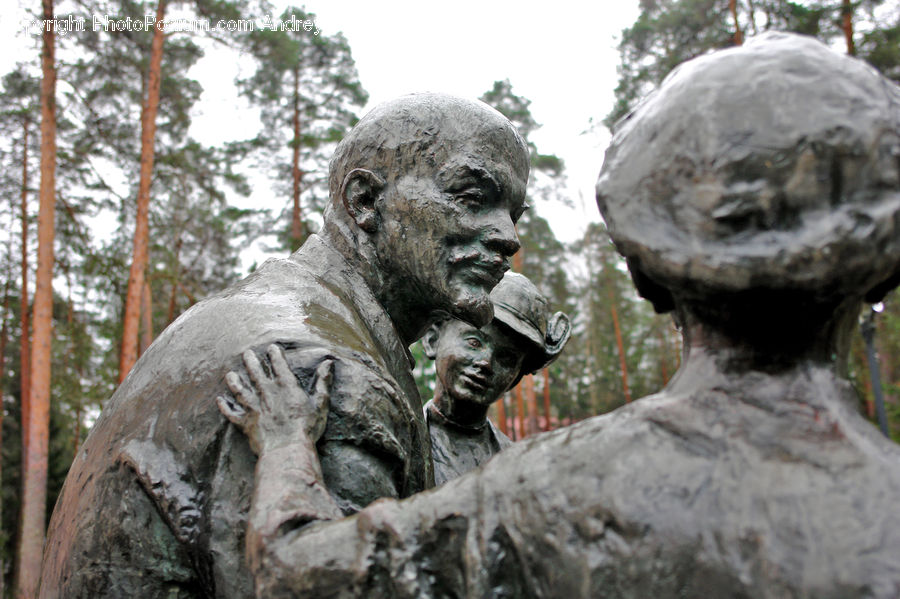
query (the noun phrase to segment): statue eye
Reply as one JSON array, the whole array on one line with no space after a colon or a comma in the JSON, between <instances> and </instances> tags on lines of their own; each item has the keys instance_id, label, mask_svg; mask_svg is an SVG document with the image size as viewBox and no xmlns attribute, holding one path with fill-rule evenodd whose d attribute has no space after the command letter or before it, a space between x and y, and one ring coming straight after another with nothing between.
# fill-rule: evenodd
<instances>
[{"instance_id":1,"label":"statue eye","mask_svg":"<svg viewBox=\"0 0 900 599\"><path fill-rule=\"evenodd\" d=\"M483 345L480 339L473 337L468 337L466 340L468 346L474 349L480 349Z\"/></svg>"},{"instance_id":2,"label":"statue eye","mask_svg":"<svg viewBox=\"0 0 900 599\"><path fill-rule=\"evenodd\" d=\"M455 194L456 199L468 207L475 208L480 207L483 203L485 199L485 195L483 191L477 188L467 188Z\"/></svg>"}]
</instances>

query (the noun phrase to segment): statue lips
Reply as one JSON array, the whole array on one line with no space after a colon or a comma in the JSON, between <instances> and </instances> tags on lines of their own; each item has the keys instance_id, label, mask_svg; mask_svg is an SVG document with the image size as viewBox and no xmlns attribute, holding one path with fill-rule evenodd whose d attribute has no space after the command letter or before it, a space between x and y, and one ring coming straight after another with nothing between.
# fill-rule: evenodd
<instances>
[{"instance_id":1,"label":"statue lips","mask_svg":"<svg viewBox=\"0 0 900 599\"><path fill-rule=\"evenodd\" d=\"M509 259L502 254L485 255L476 249L466 252L451 256L449 260L450 264L461 269L464 276L472 281L486 285L488 292L495 287L503 277L504 273L510 268Z\"/></svg>"},{"instance_id":2,"label":"statue lips","mask_svg":"<svg viewBox=\"0 0 900 599\"><path fill-rule=\"evenodd\" d=\"M497 285L503 277L504 274L510 267L507 259L499 257L493 260L487 261L480 259L473 260L467 267L468 272L470 272L475 280L485 283L491 289Z\"/></svg>"},{"instance_id":3,"label":"statue lips","mask_svg":"<svg viewBox=\"0 0 900 599\"><path fill-rule=\"evenodd\" d=\"M479 373L471 371L462 371L461 377L468 387L474 387L476 391L482 391L486 390L489 384L489 381L486 377Z\"/></svg>"}]
</instances>

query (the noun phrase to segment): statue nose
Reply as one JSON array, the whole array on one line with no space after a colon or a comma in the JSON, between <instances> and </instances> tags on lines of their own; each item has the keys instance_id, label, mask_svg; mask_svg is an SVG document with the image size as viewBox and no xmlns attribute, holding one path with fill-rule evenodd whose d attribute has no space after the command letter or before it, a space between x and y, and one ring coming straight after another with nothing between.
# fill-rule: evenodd
<instances>
[{"instance_id":1,"label":"statue nose","mask_svg":"<svg viewBox=\"0 0 900 599\"><path fill-rule=\"evenodd\" d=\"M490 248L503 254L508 257L513 255L520 249L520 243L516 231L515 226L509 216L504 211L503 218L492 221L489 232L486 235L484 240L486 245Z\"/></svg>"},{"instance_id":2,"label":"statue nose","mask_svg":"<svg viewBox=\"0 0 900 599\"><path fill-rule=\"evenodd\" d=\"M482 372L486 374L492 373L492 367L490 358L487 351L482 351L477 358L473 362L476 367Z\"/></svg>"}]
</instances>

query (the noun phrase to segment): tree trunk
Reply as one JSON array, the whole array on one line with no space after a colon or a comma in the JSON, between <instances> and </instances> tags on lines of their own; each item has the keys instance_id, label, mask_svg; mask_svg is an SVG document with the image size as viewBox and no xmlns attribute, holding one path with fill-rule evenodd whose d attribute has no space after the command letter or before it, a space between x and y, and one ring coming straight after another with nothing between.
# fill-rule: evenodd
<instances>
[{"instance_id":1,"label":"tree trunk","mask_svg":"<svg viewBox=\"0 0 900 599\"><path fill-rule=\"evenodd\" d=\"M27 156L28 150L29 120L26 115L24 123L23 164L22 174L21 211L22 230L21 235L21 274L20 327L21 331L20 352L20 399L22 426L22 430L26 430L30 408L30 336L31 332L30 319L30 305L28 291L28 214L27 206L28 188L28 161ZM23 456L27 455L27 435L22 434Z\"/></svg>"},{"instance_id":2,"label":"tree trunk","mask_svg":"<svg viewBox=\"0 0 900 599\"><path fill-rule=\"evenodd\" d=\"M73 440L73 456L76 456L80 447L81 424L82 412L82 408L81 399L79 398L77 402L75 416L75 426Z\"/></svg>"},{"instance_id":3,"label":"tree trunk","mask_svg":"<svg viewBox=\"0 0 900 599\"><path fill-rule=\"evenodd\" d=\"M852 17L853 9L850 0L843 0L842 5L842 28L844 33L847 51L847 55L855 56L856 54L855 44L853 40L853 30Z\"/></svg>"},{"instance_id":4,"label":"tree trunk","mask_svg":"<svg viewBox=\"0 0 900 599\"><path fill-rule=\"evenodd\" d=\"M860 377L863 387L862 398L863 398L866 415L871 422L876 422L876 415L874 397L871 381L871 377L867 373L863 373ZM864 343L854 343L852 351L858 364L862 366L867 364L867 356L866 358Z\"/></svg>"},{"instance_id":5,"label":"tree trunk","mask_svg":"<svg viewBox=\"0 0 900 599\"><path fill-rule=\"evenodd\" d=\"M166 321L167 325L172 323L175 317L177 293L179 286L179 279L181 270L180 263L180 251L182 247L182 240L180 236L176 242L174 262L172 269L172 283L171 287Z\"/></svg>"},{"instance_id":6,"label":"tree trunk","mask_svg":"<svg viewBox=\"0 0 900 599\"><path fill-rule=\"evenodd\" d=\"M628 375L626 357L616 304L611 284L607 286L609 298L611 315L613 322L614 330L620 361L620 369L623 387L623 393L627 404L631 401L631 397L628 384Z\"/></svg>"},{"instance_id":7,"label":"tree trunk","mask_svg":"<svg viewBox=\"0 0 900 599\"><path fill-rule=\"evenodd\" d=\"M550 391L550 376L549 369L545 367L542 372L544 381L543 392L543 402L545 418L545 425L543 430L548 431L552 429L551 420Z\"/></svg>"},{"instance_id":8,"label":"tree trunk","mask_svg":"<svg viewBox=\"0 0 900 599\"><path fill-rule=\"evenodd\" d=\"M29 425L30 413L31 371L30 367L31 357L30 341L31 337L30 310L31 309L28 292L28 276L29 272L28 259L28 156L29 119L26 114L23 125L24 133L21 202L21 275L20 308L20 392L21 441L22 449L20 472L25 471L28 452L29 436L26 432ZM22 543L23 527L23 506L20 501L17 528L17 542ZM24 493L24 478L20 478L20 493ZM20 566L16 563L16 569Z\"/></svg>"},{"instance_id":9,"label":"tree trunk","mask_svg":"<svg viewBox=\"0 0 900 599\"><path fill-rule=\"evenodd\" d=\"M754 35L758 33L757 23L755 17L755 9L754 0L748 0L748 4L749 22L750 20L752 30Z\"/></svg>"},{"instance_id":10,"label":"tree trunk","mask_svg":"<svg viewBox=\"0 0 900 599\"><path fill-rule=\"evenodd\" d=\"M739 22L737 10L737 0L729 0L729 7L733 20L735 31L733 38L734 44L739 47L743 42L743 34Z\"/></svg>"},{"instance_id":11,"label":"tree trunk","mask_svg":"<svg viewBox=\"0 0 900 599\"><path fill-rule=\"evenodd\" d=\"M80 442L82 407L81 387L80 382L83 378L83 373L76 355L77 349L74 332L75 320L74 300L72 296L72 285L70 276L70 272L67 267L66 274L68 291L67 306L67 324L69 332L69 341L66 353L65 369L74 368L76 373L76 378L79 382L78 389L75 393L76 397L70 399L75 402L74 430L73 433L73 458L77 454Z\"/></svg>"},{"instance_id":12,"label":"tree trunk","mask_svg":"<svg viewBox=\"0 0 900 599\"><path fill-rule=\"evenodd\" d=\"M8 277L4 287L2 315L3 320L0 329L0 447L2 447L2 421L4 413L2 402L6 379L5 353L8 345L9 327L9 288L10 282ZM2 467L2 460L0 460L0 467Z\"/></svg>"},{"instance_id":13,"label":"tree trunk","mask_svg":"<svg viewBox=\"0 0 900 599\"><path fill-rule=\"evenodd\" d=\"M152 300L151 291L149 283L145 280L143 287L141 306L141 334L139 351L139 355L142 355L153 341L152 308Z\"/></svg>"},{"instance_id":14,"label":"tree trunk","mask_svg":"<svg viewBox=\"0 0 900 599\"><path fill-rule=\"evenodd\" d=\"M884 401L889 404L895 403L892 391L896 387L893 383L894 379L892 366L895 362L891 351L890 336L892 332L890 325L882 312L876 321L877 339L877 344L876 344L880 375L880 379L886 383L882 385L883 395ZM891 421L889 417L888 421L889 425Z\"/></svg>"},{"instance_id":15,"label":"tree trunk","mask_svg":"<svg viewBox=\"0 0 900 599\"><path fill-rule=\"evenodd\" d=\"M300 194L301 190L302 172L299 165L301 144L300 135L299 77L299 64L294 70L293 121L292 164L292 190L293 202L291 236L291 250L296 251L302 244L304 237L303 224L301 216Z\"/></svg>"},{"instance_id":16,"label":"tree trunk","mask_svg":"<svg viewBox=\"0 0 900 599\"><path fill-rule=\"evenodd\" d=\"M600 360L598 355L599 351L598 334L599 309L600 299L598 295L599 291L598 286L589 286L585 291L588 309L588 318L585 328L585 338L587 353L586 368L591 378L587 386L590 400L590 410L594 416L599 413L599 384L597 384L597 373ZM595 253L594 247L589 244L585 252L587 272L591 274L596 273L593 257ZM581 420L584 416L580 409L574 416L576 420Z\"/></svg>"},{"instance_id":17,"label":"tree trunk","mask_svg":"<svg viewBox=\"0 0 900 599\"><path fill-rule=\"evenodd\" d=\"M162 27L156 26L154 30L151 46L150 63L148 77L147 96L142 108L141 119L141 157L139 187L132 262L130 269L124 312L123 333L119 367L119 383L123 380L137 360L140 304L148 258L149 228L149 210L150 192L153 168L155 135L160 89L160 74L163 51L164 33ZM156 24L162 24L165 15L166 0L159 0L156 16Z\"/></svg>"},{"instance_id":18,"label":"tree trunk","mask_svg":"<svg viewBox=\"0 0 900 599\"><path fill-rule=\"evenodd\" d=\"M6 376L5 353L8 345L9 327L9 310L10 306L9 295L9 289L11 276L7 276L4 288L2 326L0 329L0 448L3 448L3 427L4 407L3 405L4 395L3 391L6 387ZM5 572L5 561L0 557L0 597L5 597L5 589L3 573ZM2 524L3 506L2 496L0 496L0 537L4 536ZM10 250L8 266L9 265L8 275L12 275L12 256ZM2 460L0 460L0 485L2 485Z\"/></svg>"},{"instance_id":19,"label":"tree trunk","mask_svg":"<svg viewBox=\"0 0 900 599\"><path fill-rule=\"evenodd\" d=\"M668 358L668 345L666 341L665 333L664 329L658 329L658 337L660 344L660 364L662 381L662 385L664 386L669 382L668 366L667 362Z\"/></svg>"},{"instance_id":20,"label":"tree trunk","mask_svg":"<svg viewBox=\"0 0 900 599\"><path fill-rule=\"evenodd\" d=\"M50 393L50 369L52 330L52 289L55 204L56 124L55 86L56 82L54 35L52 28L44 28L43 35L41 102L41 176L39 192L38 257L34 303L31 387L31 404L27 427L23 429L23 435L29 438L23 471L22 521L18 558L16 595L21 598L32 598L37 595L45 530L46 497ZM53 0L42 0L44 22L51 22L53 18Z\"/></svg>"},{"instance_id":21,"label":"tree trunk","mask_svg":"<svg viewBox=\"0 0 900 599\"><path fill-rule=\"evenodd\" d=\"M516 405L516 418L514 425L515 440L519 440L525 437L525 418L524 414L525 410L522 389L522 383L520 382L514 389L514 393Z\"/></svg>"},{"instance_id":22,"label":"tree trunk","mask_svg":"<svg viewBox=\"0 0 900 599\"><path fill-rule=\"evenodd\" d=\"M505 435L509 436L505 403L506 392L504 392L500 397L496 404L497 406L497 422L499 430Z\"/></svg>"},{"instance_id":23,"label":"tree trunk","mask_svg":"<svg viewBox=\"0 0 900 599\"><path fill-rule=\"evenodd\" d=\"M525 395L528 406L528 435L533 435L541 431L538 422L538 405L535 392L533 375L530 374L523 377L523 381L525 389Z\"/></svg>"}]
</instances>

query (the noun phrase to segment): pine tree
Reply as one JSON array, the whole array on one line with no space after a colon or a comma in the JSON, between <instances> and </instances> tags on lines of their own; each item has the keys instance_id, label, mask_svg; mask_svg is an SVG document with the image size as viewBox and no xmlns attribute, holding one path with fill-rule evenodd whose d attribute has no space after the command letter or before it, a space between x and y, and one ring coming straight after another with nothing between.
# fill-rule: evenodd
<instances>
[{"instance_id":1,"label":"pine tree","mask_svg":"<svg viewBox=\"0 0 900 599\"><path fill-rule=\"evenodd\" d=\"M856 50L857 56L867 61L889 78L896 82L900 83L900 4L896 4L878 17L874 10L870 10L867 20L870 25L869 29L861 32L857 37Z\"/></svg>"},{"instance_id":2,"label":"pine tree","mask_svg":"<svg viewBox=\"0 0 900 599\"><path fill-rule=\"evenodd\" d=\"M29 203L34 191L31 185L34 157L40 154L39 141L33 115L40 113L41 80L30 74L26 65L18 65L15 70L2 77L3 92L0 98L0 121L4 131L14 146L9 150L18 158L8 162L9 172L19 173L18 193L13 194L19 198L18 214L19 226L19 256L20 285L19 300L20 330L24 332L20 344L20 361L21 393L19 398L22 408L22 418L27 421L30 414L30 352L30 320L29 279L31 268L28 251L32 216L29 211ZM23 455L27 455L28 436L24 436L21 441L26 444L23 448Z\"/></svg>"},{"instance_id":3,"label":"pine tree","mask_svg":"<svg viewBox=\"0 0 900 599\"><path fill-rule=\"evenodd\" d=\"M572 251L581 258L582 271L574 282L575 294L579 299L579 309L576 320L576 331L566 352L571 356L565 380L569 382L569 404L559 406L566 415L575 419L610 411L634 399L654 393L664 386L675 369L679 359L680 341L674 334L671 317L654 314L648 303L637 297L623 259L616 253L603 224L591 224L581 240L572 245Z\"/></svg>"},{"instance_id":4,"label":"pine tree","mask_svg":"<svg viewBox=\"0 0 900 599\"><path fill-rule=\"evenodd\" d=\"M23 483L21 529L18 558L16 593L21 597L33 597L37 594L45 529L46 495L48 464L50 405L50 366L52 335L53 257L55 208L56 130L56 96L55 34L51 27L43 30L41 101L41 172L39 198L40 202L38 228L38 260L34 306L29 413L24 423L23 432L28 439L23 461ZM53 0L42 0L44 22L52 21L54 13Z\"/></svg>"},{"instance_id":5,"label":"pine tree","mask_svg":"<svg viewBox=\"0 0 900 599\"><path fill-rule=\"evenodd\" d=\"M864 0L857 2L846 0L804 0L800 1L780 0L641 0L641 12L633 25L623 31L620 43L619 81L615 93L616 103L603 122L610 128L633 108L639 100L653 90L671 70L683 62L712 50L740 44L745 38L767 30L791 31L813 36L827 42L843 36L845 49L851 54L856 54L856 35L853 25L857 10L864 9L871 14L884 0ZM867 51L858 53L862 57L890 54L880 33L883 26L877 23L872 32L867 33ZM899 64L895 58L887 60L892 67Z\"/></svg>"},{"instance_id":6,"label":"pine tree","mask_svg":"<svg viewBox=\"0 0 900 599\"><path fill-rule=\"evenodd\" d=\"M87 124L72 134L76 151L86 165L82 185L96 191L97 210L114 211L120 227L114 238L88 252L81 270L105 296L99 300L112 322L102 324L102 336L109 336L119 349L118 380L122 379L139 353L139 335L145 345L167 323L150 301L150 312L141 311L142 298L170 298L169 290L161 291L156 252L166 254L175 246L162 241L173 236L167 228L174 221L169 212L179 205L176 196L191 195L190 202L224 203L224 189L230 186L246 194L246 183L230 170L233 157L213 148L203 148L189 137L190 111L203 90L187 73L204 52L189 33L166 33L164 41L157 27L150 31L83 32L70 36L77 59L65 67L67 82L71 84L70 107L73 118ZM238 17L243 4L235 1L192 0L186 8L212 20ZM91 11L117 18L142 18L150 7L144 3L121 0L101 8L84 2L85 17L89 20ZM221 208L214 212L199 210L191 219L195 230L206 228L210 234L223 226L209 221L212 216L234 221L253 213ZM233 265L239 245L231 242L227 259L221 252L207 259L222 261L222 268L206 270L217 273ZM223 276L215 276L193 292L202 296L210 287L222 284ZM157 21L164 15L165 1L155 5ZM169 254L164 259L176 277L178 273ZM139 182L126 190L115 180ZM123 279L123 268L128 270L128 284ZM110 366L107 359L102 366L105 373ZM229 232L240 226L232 221ZM130 256L122 248L132 246Z\"/></svg>"},{"instance_id":7,"label":"pine tree","mask_svg":"<svg viewBox=\"0 0 900 599\"><path fill-rule=\"evenodd\" d=\"M173 321L181 312L200 299L225 287L237 278L239 251L263 232L257 227L259 211L234 207L229 204L225 192L229 187L239 194L247 195L250 190L244 178L231 171L226 150L209 148L194 141L163 156L157 164L157 179L166 192L159 195L156 209L151 214L151 229L155 232L150 249L155 260L147 275L149 297L162 299L147 315L149 326L158 331Z\"/></svg>"},{"instance_id":8,"label":"pine tree","mask_svg":"<svg viewBox=\"0 0 900 599\"><path fill-rule=\"evenodd\" d=\"M124 310L122 344L120 349L119 382L123 380L136 361L138 353L138 334L140 310L140 297L145 285L144 277L148 262L149 226L149 210L151 179L153 173L154 149L156 134L156 119L159 103L162 58L163 54L164 30L158 26L153 29L147 77L146 94L143 98L141 114L141 134L140 169L132 260L129 276ZM160 23L164 20L167 0L158 0L155 22Z\"/></svg>"},{"instance_id":9,"label":"pine tree","mask_svg":"<svg viewBox=\"0 0 900 599\"><path fill-rule=\"evenodd\" d=\"M301 8L289 7L272 24L272 28L255 30L246 39L247 49L257 62L257 68L250 76L237 81L243 93L255 105L260 107L263 126L258 136L247 144L256 150L259 163L267 165L276 184L276 192L290 197L290 223L285 244L293 251L300 246L308 233L311 213L321 213L326 196L327 163L334 146L357 121L356 110L365 105L368 97L359 81L349 45L342 34L327 35L315 29L306 30L302 27L282 27L279 23L314 23L316 16ZM304 193L307 197L305 214L302 199Z\"/></svg>"}]
</instances>

